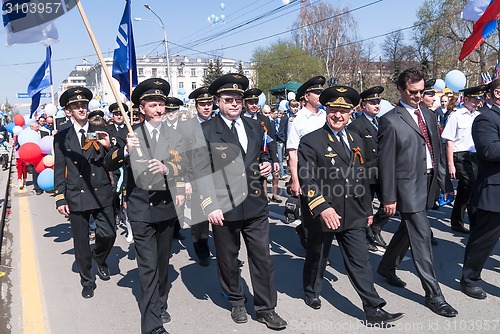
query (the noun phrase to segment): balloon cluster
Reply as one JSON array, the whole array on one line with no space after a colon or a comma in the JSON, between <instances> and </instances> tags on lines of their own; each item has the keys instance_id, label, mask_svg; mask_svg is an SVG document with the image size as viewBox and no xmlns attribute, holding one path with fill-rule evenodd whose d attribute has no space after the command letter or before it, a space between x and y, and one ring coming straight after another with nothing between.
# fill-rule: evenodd
<instances>
[{"instance_id":1,"label":"balloon cluster","mask_svg":"<svg viewBox=\"0 0 500 334\"><path fill-rule=\"evenodd\" d=\"M53 149L53 136L46 136L42 138L34 131L29 128L23 129L22 127L25 123L24 117L20 115L16 115L14 118L14 127L10 126L10 122L7 126L8 131L18 135L17 141L20 146L18 152L19 158L24 162L34 165L35 169L39 174L37 181L41 189L45 191L50 191L54 189L54 173L53 168L54 164ZM12 132L8 129L12 127Z\"/></svg>"},{"instance_id":2,"label":"balloon cluster","mask_svg":"<svg viewBox=\"0 0 500 334\"><path fill-rule=\"evenodd\" d=\"M220 23L224 24L225 22L225 16L224 14L220 14L219 16L214 15L216 14L211 14L207 19L209 23L210 23L213 25ZM225 8L225 4L224 3L220 3L220 8L223 12Z\"/></svg>"},{"instance_id":3,"label":"balloon cluster","mask_svg":"<svg viewBox=\"0 0 500 334\"><path fill-rule=\"evenodd\" d=\"M465 88L467 81L465 74L459 70L453 70L447 73L444 80L440 79L436 79L436 81L433 88L438 91L442 91L446 88L448 88L452 91L456 93Z\"/></svg>"}]
</instances>

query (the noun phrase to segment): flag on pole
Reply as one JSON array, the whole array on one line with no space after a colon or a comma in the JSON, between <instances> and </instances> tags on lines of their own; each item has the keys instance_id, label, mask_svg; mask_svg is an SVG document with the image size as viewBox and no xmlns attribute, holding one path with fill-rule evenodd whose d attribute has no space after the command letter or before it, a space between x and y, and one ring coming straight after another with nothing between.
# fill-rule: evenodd
<instances>
[{"instance_id":1,"label":"flag on pole","mask_svg":"<svg viewBox=\"0 0 500 334\"><path fill-rule=\"evenodd\" d=\"M461 18L469 20L475 22L479 19L484 12L486 8L487 8L491 1L492 0L468 0L461 14Z\"/></svg>"},{"instance_id":2,"label":"flag on pole","mask_svg":"<svg viewBox=\"0 0 500 334\"><path fill-rule=\"evenodd\" d=\"M132 70L132 86L134 87L138 85L137 73L136 58L131 17L131 7L130 0L127 0L125 8L118 30L116 41L116 47L114 51L112 71L112 76L120 83L120 90L130 101L130 87L129 70Z\"/></svg>"},{"instance_id":3,"label":"flag on pole","mask_svg":"<svg viewBox=\"0 0 500 334\"><path fill-rule=\"evenodd\" d=\"M496 31L497 25L497 20L500 16L500 0L491 0L489 5L484 12L474 24L473 27L473 31L470 37L465 40L463 45L459 56L459 60L461 61L476 49L479 45L483 43L486 38Z\"/></svg>"},{"instance_id":4,"label":"flag on pole","mask_svg":"<svg viewBox=\"0 0 500 334\"><path fill-rule=\"evenodd\" d=\"M32 103L30 109L30 119L33 115L33 114L37 109L39 105L41 96L41 92L52 85L51 57L51 48L50 46L46 48L46 58L44 63L42 64L33 77L30 82L27 90L29 95L32 99Z\"/></svg>"}]
</instances>

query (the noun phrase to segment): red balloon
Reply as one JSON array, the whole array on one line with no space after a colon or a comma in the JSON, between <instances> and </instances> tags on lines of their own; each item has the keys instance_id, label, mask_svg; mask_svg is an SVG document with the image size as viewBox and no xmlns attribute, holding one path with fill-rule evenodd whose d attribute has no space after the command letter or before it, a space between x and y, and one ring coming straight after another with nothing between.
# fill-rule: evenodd
<instances>
[{"instance_id":1,"label":"red balloon","mask_svg":"<svg viewBox=\"0 0 500 334\"><path fill-rule=\"evenodd\" d=\"M41 173L46 167L43 162L43 159L42 159L35 165L35 169L37 173Z\"/></svg>"},{"instance_id":2,"label":"red balloon","mask_svg":"<svg viewBox=\"0 0 500 334\"><path fill-rule=\"evenodd\" d=\"M14 118L14 123L19 126L21 126L21 127L25 125L25 120L23 116L19 114L17 114Z\"/></svg>"},{"instance_id":3,"label":"red balloon","mask_svg":"<svg viewBox=\"0 0 500 334\"><path fill-rule=\"evenodd\" d=\"M36 165L42 158L42 154L41 149L36 143L29 142L24 144L19 148L19 149L18 153L21 160L27 163L34 164Z\"/></svg>"}]
</instances>

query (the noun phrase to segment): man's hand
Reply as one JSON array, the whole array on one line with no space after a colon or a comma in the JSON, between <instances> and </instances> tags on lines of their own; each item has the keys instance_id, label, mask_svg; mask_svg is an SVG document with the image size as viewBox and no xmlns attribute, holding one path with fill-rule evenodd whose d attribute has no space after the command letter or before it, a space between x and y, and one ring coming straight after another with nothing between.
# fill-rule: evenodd
<instances>
[{"instance_id":1,"label":"man's hand","mask_svg":"<svg viewBox=\"0 0 500 334\"><path fill-rule=\"evenodd\" d=\"M272 168L271 163L267 162L259 163L260 173L262 177L267 177L271 172Z\"/></svg>"},{"instance_id":2,"label":"man's hand","mask_svg":"<svg viewBox=\"0 0 500 334\"><path fill-rule=\"evenodd\" d=\"M176 203L175 203L177 207L179 207L183 206L183 205L185 201L185 196L183 195L176 195Z\"/></svg>"},{"instance_id":3,"label":"man's hand","mask_svg":"<svg viewBox=\"0 0 500 334\"><path fill-rule=\"evenodd\" d=\"M66 216L64 217L68 217L70 214L69 206L67 205L62 205L57 207L57 210L60 214Z\"/></svg>"},{"instance_id":4,"label":"man's hand","mask_svg":"<svg viewBox=\"0 0 500 334\"><path fill-rule=\"evenodd\" d=\"M384 208L384 212L387 214L392 216L395 215L396 211L397 202L395 201L393 202L391 202L383 203Z\"/></svg>"},{"instance_id":5,"label":"man's hand","mask_svg":"<svg viewBox=\"0 0 500 334\"><path fill-rule=\"evenodd\" d=\"M129 154L137 147L140 147L140 142L138 137L136 133L128 133L127 136L127 150Z\"/></svg>"},{"instance_id":6,"label":"man's hand","mask_svg":"<svg viewBox=\"0 0 500 334\"><path fill-rule=\"evenodd\" d=\"M214 225L223 226L224 217L223 214L222 210L218 209L216 209L207 215L208 221L210 223Z\"/></svg>"},{"instance_id":7,"label":"man's hand","mask_svg":"<svg viewBox=\"0 0 500 334\"><path fill-rule=\"evenodd\" d=\"M454 194L454 192L450 192L448 193L444 193L444 197L443 195L445 201L447 200L449 196L453 196Z\"/></svg>"},{"instance_id":8,"label":"man's hand","mask_svg":"<svg viewBox=\"0 0 500 334\"><path fill-rule=\"evenodd\" d=\"M190 182L186 182L185 185L185 192L186 196L190 197L192 194L192 186Z\"/></svg>"},{"instance_id":9,"label":"man's hand","mask_svg":"<svg viewBox=\"0 0 500 334\"><path fill-rule=\"evenodd\" d=\"M278 177L280 169L280 164L278 162L274 162L276 163L273 163L273 173L274 177Z\"/></svg>"},{"instance_id":10,"label":"man's hand","mask_svg":"<svg viewBox=\"0 0 500 334\"><path fill-rule=\"evenodd\" d=\"M373 223L373 216L368 216L367 219L367 227L370 227Z\"/></svg>"},{"instance_id":11,"label":"man's hand","mask_svg":"<svg viewBox=\"0 0 500 334\"><path fill-rule=\"evenodd\" d=\"M454 165L448 165L448 169L450 176L451 179L456 179L456 169Z\"/></svg>"},{"instance_id":12,"label":"man's hand","mask_svg":"<svg viewBox=\"0 0 500 334\"><path fill-rule=\"evenodd\" d=\"M320 217L322 221L326 224L328 228L334 230L338 228L341 224L340 220L341 218L332 207L331 209L331 207L324 210L320 213Z\"/></svg>"},{"instance_id":13,"label":"man's hand","mask_svg":"<svg viewBox=\"0 0 500 334\"><path fill-rule=\"evenodd\" d=\"M94 132L98 135L99 139L97 140L104 148L109 149L111 146L110 138L108 133L104 131L96 131Z\"/></svg>"},{"instance_id":14,"label":"man's hand","mask_svg":"<svg viewBox=\"0 0 500 334\"><path fill-rule=\"evenodd\" d=\"M167 166L165 165L160 161L156 159L152 159L148 161L149 165L148 166L149 171L153 173L153 174L160 173L164 175L166 175L166 174L168 170Z\"/></svg>"},{"instance_id":15,"label":"man's hand","mask_svg":"<svg viewBox=\"0 0 500 334\"><path fill-rule=\"evenodd\" d=\"M292 178L292 182L290 188L290 193L294 196L298 196L302 194L302 193L299 181L297 180L293 180Z\"/></svg>"}]
</instances>

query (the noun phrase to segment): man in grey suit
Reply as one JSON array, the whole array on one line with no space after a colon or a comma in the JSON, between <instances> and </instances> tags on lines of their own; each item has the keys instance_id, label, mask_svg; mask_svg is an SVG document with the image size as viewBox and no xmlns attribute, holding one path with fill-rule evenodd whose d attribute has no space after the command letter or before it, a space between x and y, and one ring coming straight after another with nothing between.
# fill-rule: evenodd
<instances>
[{"instance_id":1,"label":"man in grey suit","mask_svg":"<svg viewBox=\"0 0 500 334\"><path fill-rule=\"evenodd\" d=\"M445 189L445 166L436 118L431 111L419 106L424 90L424 75L419 69L410 68L401 73L398 79L397 86L401 99L396 107L381 118L379 124L378 139L379 157L378 161L379 177L384 208L387 214L392 215L399 211L401 215L401 223L388 246L377 271L380 275L386 278L389 284L403 288L406 284L394 272L410 246L415 266L425 292L425 305L438 315L453 317L459 313L445 301L434 272L431 244L431 231L426 209L433 206L440 189Z\"/></svg>"}]
</instances>

